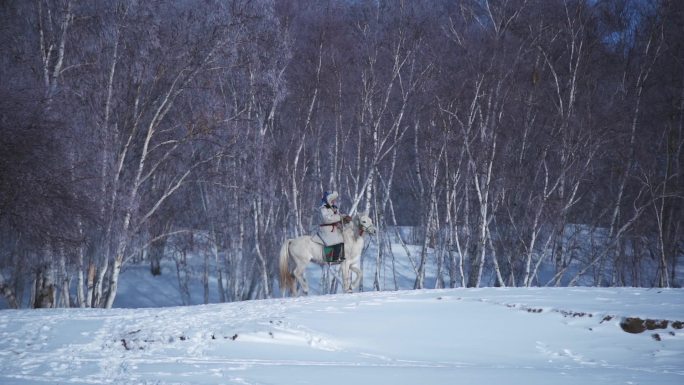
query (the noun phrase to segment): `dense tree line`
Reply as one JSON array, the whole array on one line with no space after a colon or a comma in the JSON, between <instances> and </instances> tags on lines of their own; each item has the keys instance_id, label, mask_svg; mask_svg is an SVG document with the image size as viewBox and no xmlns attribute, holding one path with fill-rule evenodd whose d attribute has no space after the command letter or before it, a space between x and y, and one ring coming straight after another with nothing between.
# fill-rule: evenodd
<instances>
[{"instance_id":1,"label":"dense tree line","mask_svg":"<svg viewBox=\"0 0 684 385\"><path fill-rule=\"evenodd\" d=\"M309 232L317 224L314 209L323 190L337 189L347 211L369 209L380 230L374 260L378 270L393 259L393 248L410 240L399 237L398 226L412 226L421 253L409 255L415 271L415 288L424 288L427 267L437 267L437 287L576 285L579 281L596 285L673 286L683 249L684 43L684 5L674 0L357 1L283 1L249 0L179 2L38 0L3 2L0 9L0 289L9 306L53 307L57 306L112 307L122 269L134 260L149 263L152 274L161 274L160 260L173 257L182 266L190 249L201 243L205 260L205 294L216 289L222 301L269 297L274 293L276 251L282 239ZM364 289L389 290L378 275ZM217 288L210 288L208 276L216 277Z\"/></svg>"}]
</instances>

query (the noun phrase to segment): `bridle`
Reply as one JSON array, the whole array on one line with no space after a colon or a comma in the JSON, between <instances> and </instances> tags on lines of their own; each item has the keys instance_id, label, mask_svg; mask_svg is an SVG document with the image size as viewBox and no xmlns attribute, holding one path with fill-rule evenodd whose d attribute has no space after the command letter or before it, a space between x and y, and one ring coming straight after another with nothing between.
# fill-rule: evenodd
<instances>
[{"instance_id":1,"label":"bridle","mask_svg":"<svg viewBox=\"0 0 684 385\"><path fill-rule=\"evenodd\" d=\"M363 236L365 232L370 232L368 233L372 235L372 233L368 230L373 226L367 226L362 223L359 220L358 227L359 227L358 231L358 235L361 237Z\"/></svg>"}]
</instances>

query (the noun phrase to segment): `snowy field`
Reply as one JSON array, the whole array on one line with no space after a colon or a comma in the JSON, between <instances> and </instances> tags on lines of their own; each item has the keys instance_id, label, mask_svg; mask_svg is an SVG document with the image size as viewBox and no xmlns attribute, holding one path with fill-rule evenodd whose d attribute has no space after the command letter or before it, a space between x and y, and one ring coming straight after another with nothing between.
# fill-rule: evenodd
<instances>
[{"instance_id":1,"label":"snowy field","mask_svg":"<svg viewBox=\"0 0 684 385\"><path fill-rule=\"evenodd\" d=\"M666 326L636 334L625 333L620 325L629 317L657 320L684 321L684 289L547 288L517 289L490 288L383 292L317 296L180 307L106 310L96 309L0 310L0 384L362 384L684 384L684 331L679 323L658 324L650 321L647 326Z\"/></svg>"}]
</instances>

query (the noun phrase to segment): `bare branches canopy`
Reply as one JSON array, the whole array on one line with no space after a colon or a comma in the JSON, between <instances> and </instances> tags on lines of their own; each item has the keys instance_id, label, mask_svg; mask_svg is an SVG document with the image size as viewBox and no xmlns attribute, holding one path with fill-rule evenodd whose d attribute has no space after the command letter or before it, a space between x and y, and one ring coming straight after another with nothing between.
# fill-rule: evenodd
<instances>
[{"instance_id":1,"label":"bare branches canopy","mask_svg":"<svg viewBox=\"0 0 684 385\"><path fill-rule=\"evenodd\" d=\"M391 265L398 246L411 262L415 275L414 287L572 285L580 282L598 285L677 286L677 264L683 253L684 47L684 7L679 1L495 0L449 1L190 1L186 2L38 0L4 2L0 11L0 291L8 306L114 306L120 272L130 263L148 263L152 274L161 274L164 258L176 261L180 286L189 278L181 273L191 247L203 246L205 294L216 289L222 301L267 297L274 294L277 247L282 239L307 232L316 224L313 208L323 190L337 189L349 211L369 210L381 229L371 256L376 278L366 286L377 290L397 288L397 277L382 279L379 272ZM399 226L412 227L415 239L406 239Z\"/></svg>"}]
</instances>

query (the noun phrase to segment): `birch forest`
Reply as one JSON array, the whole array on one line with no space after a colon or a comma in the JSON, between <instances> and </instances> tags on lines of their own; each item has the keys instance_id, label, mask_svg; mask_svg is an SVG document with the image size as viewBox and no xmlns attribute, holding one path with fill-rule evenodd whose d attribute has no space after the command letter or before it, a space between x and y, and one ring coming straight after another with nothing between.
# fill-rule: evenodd
<instances>
[{"instance_id":1,"label":"birch forest","mask_svg":"<svg viewBox=\"0 0 684 385\"><path fill-rule=\"evenodd\" d=\"M311 232L318 225L317 208L323 191L339 190L341 210L346 213L368 210L378 229L364 266L387 266L402 246L420 245L407 254L413 263L414 288L504 286L622 286L675 287L684 252L684 2L676 0L346 0L190 0L168 1L7 0L0 2L0 294L9 307L112 307L126 266L145 264L151 275L160 275L163 262L176 261L179 278L189 257L204 258L205 303L208 291L218 291L221 302L278 296L277 254L282 240ZM395 286L366 278L361 290L395 290ZM436 271L436 283L426 284L427 270Z\"/></svg>"}]
</instances>

